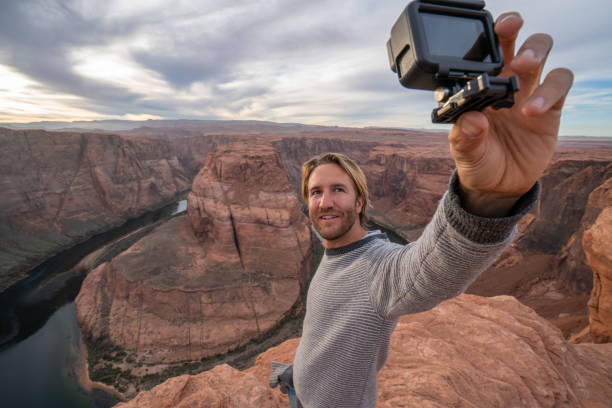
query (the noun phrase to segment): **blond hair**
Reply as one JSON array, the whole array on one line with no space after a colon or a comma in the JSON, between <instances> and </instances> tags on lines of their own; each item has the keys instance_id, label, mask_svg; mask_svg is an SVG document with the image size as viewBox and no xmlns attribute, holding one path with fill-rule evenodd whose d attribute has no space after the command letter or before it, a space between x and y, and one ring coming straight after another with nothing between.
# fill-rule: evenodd
<instances>
[{"instance_id":1,"label":"blond hair","mask_svg":"<svg viewBox=\"0 0 612 408\"><path fill-rule=\"evenodd\" d=\"M351 179L355 187L357 194L357 198L363 198L363 204L359 217L361 226L364 227L367 221L367 210L370 205L367 183L365 175L358 165L350 158L340 153L329 152L314 157L310 159L302 165L302 177L301 192L303 200L307 205L309 197L308 186L309 179L314 169L323 164L335 164L342 168Z\"/></svg>"}]
</instances>

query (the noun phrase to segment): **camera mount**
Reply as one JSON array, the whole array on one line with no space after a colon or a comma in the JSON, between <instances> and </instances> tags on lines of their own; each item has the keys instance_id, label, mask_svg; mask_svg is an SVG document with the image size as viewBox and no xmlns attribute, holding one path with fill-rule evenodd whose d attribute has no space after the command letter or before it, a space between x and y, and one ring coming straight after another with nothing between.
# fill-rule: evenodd
<instances>
[{"instance_id":1,"label":"camera mount","mask_svg":"<svg viewBox=\"0 0 612 408\"><path fill-rule=\"evenodd\" d=\"M398 74L399 82L406 87L416 89L435 90L435 99L440 105L432 111L432 123L454 123L460 115L469 110L482 110L489 106L495 109L510 107L514 105L514 93L519 89L517 77L495 77L503 69L503 59L498 39L493 30L493 20L483 0L417 0L410 3L394 24L387 47L391 69Z\"/></svg>"},{"instance_id":2,"label":"camera mount","mask_svg":"<svg viewBox=\"0 0 612 408\"><path fill-rule=\"evenodd\" d=\"M474 110L481 111L489 106L495 109L508 108L513 106L514 102L514 94L519 88L517 77L515 76L508 78L490 77L486 72L473 79L469 79L464 87L456 85L451 92L446 88L436 88L434 96L440 107L433 109L432 114L432 123L454 123L460 115L467 111ZM448 95L452 92L452 97Z\"/></svg>"}]
</instances>

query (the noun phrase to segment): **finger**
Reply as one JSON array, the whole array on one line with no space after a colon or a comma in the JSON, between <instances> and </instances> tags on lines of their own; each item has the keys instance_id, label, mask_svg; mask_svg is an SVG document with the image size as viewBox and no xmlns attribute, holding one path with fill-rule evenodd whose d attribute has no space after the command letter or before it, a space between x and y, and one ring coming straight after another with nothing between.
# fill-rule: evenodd
<instances>
[{"instance_id":1,"label":"finger","mask_svg":"<svg viewBox=\"0 0 612 408\"><path fill-rule=\"evenodd\" d=\"M482 143L489 128L489 123L486 117L483 113L475 111L470 111L463 114L457 121L449 133L449 140L451 145L451 149L456 160L469 161L477 161L482 153L477 150Z\"/></svg>"},{"instance_id":2,"label":"finger","mask_svg":"<svg viewBox=\"0 0 612 408\"><path fill-rule=\"evenodd\" d=\"M553 45L553 40L551 36L547 34L539 33L529 37L521 47L517 55L511 63L512 70L518 75L520 83L521 89L532 89L538 85L543 68L549 53Z\"/></svg>"},{"instance_id":3,"label":"finger","mask_svg":"<svg viewBox=\"0 0 612 408\"><path fill-rule=\"evenodd\" d=\"M502 51L505 64L509 64L514 59L515 46L515 42L518 35L519 31L523 24L523 20L520 14L516 12L507 12L509 13L504 13L497 18L495 25L494 30L498 37Z\"/></svg>"},{"instance_id":4,"label":"finger","mask_svg":"<svg viewBox=\"0 0 612 408\"><path fill-rule=\"evenodd\" d=\"M567 95L573 83L573 72L564 68L557 68L549 73L546 77L541 86L537 88L525 103L522 108L523 113L528 116L533 116L541 114L551 109L561 111Z\"/></svg>"}]
</instances>

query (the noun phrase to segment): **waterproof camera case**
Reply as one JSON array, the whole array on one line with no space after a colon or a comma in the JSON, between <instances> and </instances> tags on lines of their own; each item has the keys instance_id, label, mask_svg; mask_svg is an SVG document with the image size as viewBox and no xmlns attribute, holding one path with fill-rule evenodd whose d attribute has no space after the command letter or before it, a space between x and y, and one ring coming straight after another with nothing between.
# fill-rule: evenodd
<instances>
[{"instance_id":1,"label":"waterproof camera case","mask_svg":"<svg viewBox=\"0 0 612 408\"><path fill-rule=\"evenodd\" d=\"M408 4L393 26L387 48L391 69L397 73L400 83L407 88L427 90L435 90L435 98L439 105L432 112L432 123L454 123L462 113L471 110L482 110L489 106L496 109L514 106L514 92L518 90L518 81L516 77L506 78L495 77L503 69L503 58L497 37L493 29L493 18L485 8L484 0L417 0Z\"/></svg>"}]
</instances>

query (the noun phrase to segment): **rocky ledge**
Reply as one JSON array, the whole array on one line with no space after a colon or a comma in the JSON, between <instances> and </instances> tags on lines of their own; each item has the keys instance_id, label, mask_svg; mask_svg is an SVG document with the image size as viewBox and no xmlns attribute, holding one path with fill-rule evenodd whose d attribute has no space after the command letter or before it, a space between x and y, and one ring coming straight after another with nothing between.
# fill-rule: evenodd
<instances>
[{"instance_id":1,"label":"rocky ledge","mask_svg":"<svg viewBox=\"0 0 612 408\"><path fill-rule=\"evenodd\" d=\"M572 407L576 406L607 407L612 399L612 344L568 344L558 329L512 297L504 296L491 298L463 295L424 313L402 317L392 337L388 362L378 376L378 407L418 406L439 407ZM227 365L220 365L211 370L194 376L186 375L170 379L149 391L143 392L127 403L119 404L116 408L215 407L287 407L288 402L285 396L266 386L271 361L291 362L299 339L291 339L261 354L251 369L239 371Z\"/></svg>"}]
</instances>

